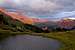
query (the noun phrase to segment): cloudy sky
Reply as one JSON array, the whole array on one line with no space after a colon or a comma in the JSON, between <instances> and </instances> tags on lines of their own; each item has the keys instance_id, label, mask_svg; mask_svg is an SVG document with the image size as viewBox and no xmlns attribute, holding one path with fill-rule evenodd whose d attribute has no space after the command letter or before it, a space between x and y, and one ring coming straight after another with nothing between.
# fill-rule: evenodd
<instances>
[{"instance_id":1,"label":"cloudy sky","mask_svg":"<svg viewBox=\"0 0 75 50\"><path fill-rule=\"evenodd\" d=\"M66 16L70 16L74 17L75 13L75 0L0 0L0 7L3 7L9 10L10 11L14 11L18 10L24 14L22 15L29 15L27 16L38 18L36 17L43 18L61 18Z\"/></svg>"}]
</instances>

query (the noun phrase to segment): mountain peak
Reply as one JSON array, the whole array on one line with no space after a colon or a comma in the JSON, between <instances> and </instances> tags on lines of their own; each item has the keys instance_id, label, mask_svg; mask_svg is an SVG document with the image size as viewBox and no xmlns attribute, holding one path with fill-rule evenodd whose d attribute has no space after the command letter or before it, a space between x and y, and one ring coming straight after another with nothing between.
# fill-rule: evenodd
<instances>
[{"instance_id":1,"label":"mountain peak","mask_svg":"<svg viewBox=\"0 0 75 50\"><path fill-rule=\"evenodd\" d=\"M1 12L6 15L14 19L21 21L22 23L31 24L33 23L32 19L27 17L28 16L24 16L20 14L17 12L7 12L7 10L5 9L0 8L0 12Z\"/></svg>"}]
</instances>

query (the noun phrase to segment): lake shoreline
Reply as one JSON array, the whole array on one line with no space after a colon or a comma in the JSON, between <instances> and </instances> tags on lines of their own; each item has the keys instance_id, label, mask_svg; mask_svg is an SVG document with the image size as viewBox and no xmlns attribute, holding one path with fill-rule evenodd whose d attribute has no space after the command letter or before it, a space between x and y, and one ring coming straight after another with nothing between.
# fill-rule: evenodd
<instances>
[{"instance_id":1,"label":"lake shoreline","mask_svg":"<svg viewBox=\"0 0 75 50\"><path fill-rule=\"evenodd\" d=\"M69 38L73 38L70 33L74 34L75 31L68 31L66 32L61 32L53 33L55 32L47 33L34 33L30 32L32 33L26 32L28 33L24 32L8 32L9 37L10 36L23 35L24 34L25 35L26 34L27 35L40 36L44 37L49 38L55 39L61 42L62 44L59 50L74 50L75 49L74 46L75 42L73 41L71 41L73 40ZM1 34L7 34L5 33L7 32L3 33ZM7 35L6 37L8 37ZM71 43L72 42L74 43Z\"/></svg>"}]
</instances>

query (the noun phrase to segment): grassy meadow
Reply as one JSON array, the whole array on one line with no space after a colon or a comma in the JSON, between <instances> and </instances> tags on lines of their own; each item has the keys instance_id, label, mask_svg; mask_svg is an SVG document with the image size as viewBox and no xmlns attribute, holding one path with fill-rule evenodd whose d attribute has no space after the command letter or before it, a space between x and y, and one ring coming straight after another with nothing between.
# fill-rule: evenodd
<instances>
[{"instance_id":1,"label":"grassy meadow","mask_svg":"<svg viewBox=\"0 0 75 50\"><path fill-rule=\"evenodd\" d=\"M25 34L29 35L40 36L48 38L52 38L57 40L61 42L62 44L59 50L75 50L75 30L65 31L53 31L55 32L51 31L50 33L46 33L44 32L40 29L31 25L28 25L24 24L21 22L17 20L14 21L14 20L10 18L5 15L2 15L1 13L0 18L0 22L1 20L0 24L1 22L0 27L0 41L4 39L5 38L6 38L10 36L23 35L24 34L25 36ZM40 33L35 33L37 32L42 32Z\"/></svg>"},{"instance_id":2,"label":"grassy meadow","mask_svg":"<svg viewBox=\"0 0 75 50\"><path fill-rule=\"evenodd\" d=\"M10 30L4 30L0 29L0 40L2 40L7 37L12 36L21 35L25 34L37 36L43 36L44 37L56 39L62 43L62 44L59 50L75 50L75 30L71 31L58 32L54 32L46 33L36 33L29 31L31 32L13 32Z\"/></svg>"}]
</instances>

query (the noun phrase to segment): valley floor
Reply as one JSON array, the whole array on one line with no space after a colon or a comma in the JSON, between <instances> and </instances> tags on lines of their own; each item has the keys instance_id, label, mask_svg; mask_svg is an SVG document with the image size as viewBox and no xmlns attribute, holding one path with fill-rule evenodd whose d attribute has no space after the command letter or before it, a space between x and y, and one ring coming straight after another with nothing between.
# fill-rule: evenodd
<instances>
[{"instance_id":1,"label":"valley floor","mask_svg":"<svg viewBox=\"0 0 75 50\"><path fill-rule=\"evenodd\" d=\"M4 30L0 29L0 39L1 41L4 37L5 38L9 36L13 36L27 34L37 36L43 36L44 37L56 39L60 41L61 43L62 41L62 45L61 48L58 50L75 50L75 30L62 32L57 32L45 33L40 33L28 32L13 32L9 30Z\"/></svg>"}]
</instances>

